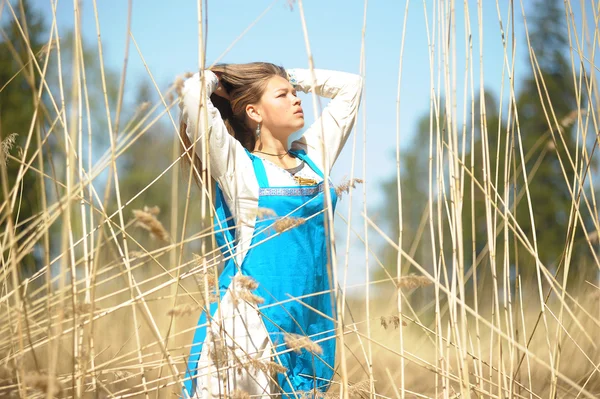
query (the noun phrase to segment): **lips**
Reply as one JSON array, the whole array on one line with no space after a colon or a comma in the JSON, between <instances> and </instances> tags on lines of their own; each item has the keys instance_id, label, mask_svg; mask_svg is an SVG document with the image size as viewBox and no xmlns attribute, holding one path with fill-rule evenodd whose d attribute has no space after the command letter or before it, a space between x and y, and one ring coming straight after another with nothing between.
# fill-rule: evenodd
<instances>
[{"instance_id":1,"label":"lips","mask_svg":"<svg viewBox=\"0 0 600 399\"><path fill-rule=\"evenodd\" d=\"M303 115L303 110L301 109L299 110L295 112L294 111L294 115L298 114Z\"/></svg>"}]
</instances>

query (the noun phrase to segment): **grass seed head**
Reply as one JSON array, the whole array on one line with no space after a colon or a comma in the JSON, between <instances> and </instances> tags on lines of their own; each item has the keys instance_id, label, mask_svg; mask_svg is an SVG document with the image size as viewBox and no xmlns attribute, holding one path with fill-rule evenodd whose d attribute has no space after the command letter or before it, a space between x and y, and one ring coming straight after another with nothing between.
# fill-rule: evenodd
<instances>
[{"instance_id":1,"label":"grass seed head","mask_svg":"<svg viewBox=\"0 0 600 399\"><path fill-rule=\"evenodd\" d=\"M231 399L250 399L250 397L249 393L240 389L235 389L231 394Z\"/></svg>"},{"instance_id":2,"label":"grass seed head","mask_svg":"<svg viewBox=\"0 0 600 399\"><path fill-rule=\"evenodd\" d=\"M349 193L350 189L351 188L355 188L356 184L359 183L361 184L364 183L364 180L359 178L354 178L349 180L348 180L335 187L335 190L338 197L340 197L344 193Z\"/></svg>"},{"instance_id":3,"label":"grass seed head","mask_svg":"<svg viewBox=\"0 0 600 399\"><path fill-rule=\"evenodd\" d=\"M197 280L199 284L202 288L207 284L209 288L211 287L215 287L216 285L216 279L213 273L204 273L202 274L197 276Z\"/></svg>"},{"instance_id":4,"label":"grass seed head","mask_svg":"<svg viewBox=\"0 0 600 399\"><path fill-rule=\"evenodd\" d=\"M238 274L232 278L232 282L237 286L244 289L250 290L254 290L258 287L258 283L252 277L240 274Z\"/></svg>"},{"instance_id":5,"label":"grass seed head","mask_svg":"<svg viewBox=\"0 0 600 399\"><path fill-rule=\"evenodd\" d=\"M380 320L381 326L385 329L386 329L393 326L394 328L395 329L399 328L401 322L399 316L392 315L394 316L381 316ZM406 322L402 321L402 326L407 326Z\"/></svg>"},{"instance_id":6,"label":"grass seed head","mask_svg":"<svg viewBox=\"0 0 600 399\"><path fill-rule=\"evenodd\" d=\"M173 85L175 89L178 96L181 97L182 97L182 93L184 85L184 81L185 79L181 77L177 77Z\"/></svg>"},{"instance_id":7,"label":"grass seed head","mask_svg":"<svg viewBox=\"0 0 600 399\"><path fill-rule=\"evenodd\" d=\"M213 363L217 368L221 369L227 367L228 363L229 355L229 350L227 346L219 335L208 332L209 342L209 356Z\"/></svg>"},{"instance_id":8,"label":"grass seed head","mask_svg":"<svg viewBox=\"0 0 600 399\"><path fill-rule=\"evenodd\" d=\"M348 389L348 394L350 398L354 398L367 399L370 397L371 387L369 380L366 380L350 385ZM340 395L336 395L336 397L338 396Z\"/></svg>"},{"instance_id":9,"label":"grass seed head","mask_svg":"<svg viewBox=\"0 0 600 399\"><path fill-rule=\"evenodd\" d=\"M301 353L301 349L305 349L310 352L316 354L322 354L322 350L321 346L313 341L308 337L296 334L291 334L285 333L284 338L287 347L291 349L297 353Z\"/></svg>"},{"instance_id":10,"label":"grass seed head","mask_svg":"<svg viewBox=\"0 0 600 399\"><path fill-rule=\"evenodd\" d=\"M263 219L271 217L277 217L277 215L275 211L269 208L260 207L256 209L256 215L254 215L260 219Z\"/></svg>"},{"instance_id":11,"label":"grass seed head","mask_svg":"<svg viewBox=\"0 0 600 399\"><path fill-rule=\"evenodd\" d=\"M254 305L258 305L264 303L264 298L261 297L246 290L244 290L239 293L238 294L238 298L244 301Z\"/></svg>"},{"instance_id":12,"label":"grass seed head","mask_svg":"<svg viewBox=\"0 0 600 399\"><path fill-rule=\"evenodd\" d=\"M151 104L149 101L145 101L141 103L140 104L138 107L137 112L141 113L140 114L145 112L150 106Z\"/></svg>"},{"instance_id":13,"label":"grass seed head","mask_svg":"<svg viewBox=\"0 0 600 399\"><path fill-rule=\"evenodd\" d=\"M419 276L411 274L412 275L404 276L397 280L396 284L398 289L412 289L427 286L432 284L432 281L428 278L424 276Z\"/></svg>"},{"instance_id":14,"label":"grass seed head","mask_svg":"<svg viewBox=\"0 0 600 399\"><path fill-rule=\"evenodd\" d=\"M296 227L305 223L306 219L302 218L290 217L284 217L279 219L273 223L272 227L277 233L281 233L288 230Z\"/></svg>"},{"instance_id":15,"label":"grass seed head","mask_svg":"<svg viewBox=\"0 0 600 399\"><path fill-rule=\"evenodd\" d=\"M201 308L200 306L193 304L181 304L183 305L178 305L174 307L167 312L167 315L176 317L189 315L198 312Z\"/></svg>"},{"instance_id":16,"label":"grass seed head","mask_svg":"<svg viewBox=\"0 0 600 399\"><path fill-rule=\"evenodd\" d=\"M154 216L158 216L160 213L160 208L157 206L150 207L146 206L144 206L144 212L146 212Z\"/></svg>"},{"instance_id":17,"label":"grass seed head","mask_svg":"<svg viewBox=\"0 0 600 399\"><path fill-rule=\"evenodd\" d=\"M117 370L112 373L115 379L119 381L126 380L132 376L134 374L130 372L125 370Z\"/></svg>"},{"instance_id":18,"label":"grass seed head","mask_svg":"<svg viewBox=\"0 0 600 399\"><path fill-rule=\"evenodd\" d=\"M193 258L194 257L192 270L200 269L202 273L195 272L192 274L197 283L201 288L205 286L205 283L207 283L209 287L215 287L217 283L217 279L215 275L214 269L209 266L206 258L201 256L197 254L193 254Z\"/></svg>"},{"instance_id":19,"label":"grass seed head","mask_svg":"<svg viewBox=\"0 0 600 399\"><path fill-rule=\"evenodd\" d=\"M258 288L258 283L252 278L245 275L239 274L234 276L232 280L232 287L231 291L232 295L232 300L235 306L239 305L239 300L247 302L251 304L256 305L264 303L264 298L261 297L251 292L257 288Z\"/></svg>"},{"instance_id":20,"label":"grass seed head","mask_svg":"<svg viewBox=\"0 0 600 399\"><path fill-rule=\"evenodd\" d=\"M62 391L62 387L60 381L54 377L50 380L48 375L34 372L25 375L24 380L25 385L54 396L58 395Z\"/></svg>"},{"instance_id":21,"label":"grass seed head","mask_svg":"<svg viewBox=\"0 0 600 399\"><path fill-rule=\"evenodd\" d=\"M168 233L159 220L156 217L159 211L157 207L149 208L144 206L144 210L133 210L133 214L136 221L136 225L150 232L151 236L159 239L165 242L170 242L170 237Z\"/></svg>"},{"instance_id":22,"label":"grass seed head","mask_svg":"<svg viewBox=\"0 0 600 399\"><path fill-rule=\"evenodd\" d=\"M278 363L268 360L262 360L250 358L245 365L249 369L253 369L253 371L261 371L266 374L271 374L275 373L282 374L286 372L287 368L283 366Z\"/></svg>"},{"instance_id":23,"label":"grass seed head","mask_svg":"<svg viewBox=\"0 0 600 399\"><path fill-rule=\"evenodd\" d=\"M3 152L4 156L4 163L7 164L9 155L10 155L10 151L13 147L15 143L16 139L18 135L17 133L13 133L9 135L4 139L5 140L0 141L0 150Z\"/></svg>"},{"instance_id":24,"label":"grass seed head","mask_svg":"<svg viewBox=\"0 0 600 399\"><path fill-rule=\"evenodd\" d=\"M44 60L48 53L49 53L56 47L57 41L56 39L50 41L43 46L41 48L37 53L37 58L40 62L44 61Z\"/></svg>"}]
</instances>

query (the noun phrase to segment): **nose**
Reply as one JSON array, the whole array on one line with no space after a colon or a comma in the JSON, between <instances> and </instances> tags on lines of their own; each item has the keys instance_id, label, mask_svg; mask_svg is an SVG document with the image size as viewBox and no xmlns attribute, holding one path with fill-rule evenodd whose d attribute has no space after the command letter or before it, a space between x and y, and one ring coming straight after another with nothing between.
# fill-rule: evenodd
<instances>
[{"instance_id":1,"label":"nose","mask_svg":"<svg viewBox=\"0 0 600 399\"><path fill-rule=\"evenodd\" d=\"M301 105L301 99L298 97L294 97L294 101L293 104L296 105Z\"/></svg>"}]
</instances>

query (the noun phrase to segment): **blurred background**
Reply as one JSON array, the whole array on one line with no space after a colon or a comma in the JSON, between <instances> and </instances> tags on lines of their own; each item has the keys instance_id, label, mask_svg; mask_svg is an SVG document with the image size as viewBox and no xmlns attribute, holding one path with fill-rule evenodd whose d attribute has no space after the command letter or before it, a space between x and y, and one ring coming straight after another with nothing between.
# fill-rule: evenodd
<instances>
[{"instance_id":1,"label":"blurred background","mask_svg":"<svg viewBox=\"0 0 600 399\"><path fill-rule=\"evenodd\" d=\"M29 391L21 385L27 369L60 387L60 395L121 397L153 395L166 397L179 391L172 366L183 368L202 300L198 269L213 264L208 197L190 181L189 170L180 165L178 88L185 74L216 63L271 62L290 68L309 68L307 44L316 68L353 72L364 76L364 95L356 128L331 173L335 185L356 177L365 180L343 196L336 215L337 281L344 302L345 349L334 393L368 397L593 397L600 392L598 333L600 326L597 193L593 180L598 179L596 49L598 45L597 6L591 1L326 1L86 1L0 0L0 137L4 162L0 200L0 244L3 270L1 354L6 375L0 387L6 394L54 394L47 388ZM311 96L302 94L307 123L314 120Z\"/></svg>"}]
</instances>

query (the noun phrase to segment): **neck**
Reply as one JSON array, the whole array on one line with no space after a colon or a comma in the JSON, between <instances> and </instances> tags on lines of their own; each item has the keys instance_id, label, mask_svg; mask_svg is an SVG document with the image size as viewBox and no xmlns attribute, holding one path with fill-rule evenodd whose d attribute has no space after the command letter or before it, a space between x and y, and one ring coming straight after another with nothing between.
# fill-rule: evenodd
<instances>
[{"instance_id":1,"label":"neck","mask_svg":"<svg viewBox=\"0 0 600 399\"><path fill-rule=\"evenodd\" d=\"M268 132L263 131L261 134L254 147L254 151L261 151L276 154L283 154L287 152L287 139L279 139L274 137Z\"/></svg>"}]
</instances>

